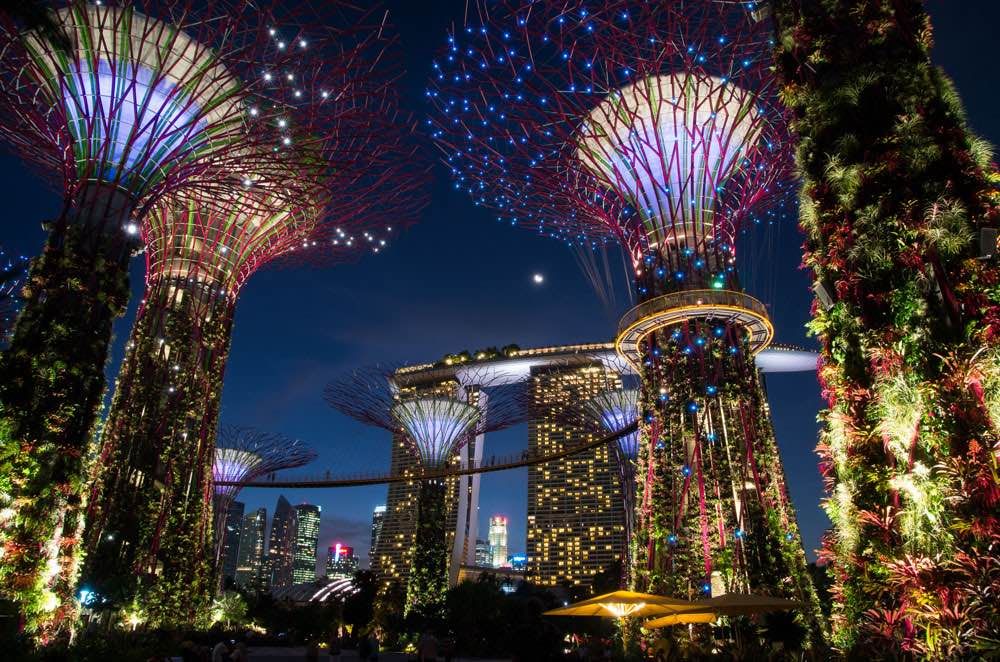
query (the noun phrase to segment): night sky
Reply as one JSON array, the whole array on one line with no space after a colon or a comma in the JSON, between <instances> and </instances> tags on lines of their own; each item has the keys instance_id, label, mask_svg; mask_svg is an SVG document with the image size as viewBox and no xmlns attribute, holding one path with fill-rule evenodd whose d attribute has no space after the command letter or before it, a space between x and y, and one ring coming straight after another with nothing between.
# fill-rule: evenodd
<instances>
[{"instance_id":1,"label":"night sky","mask_svg":"<svg viewBox=\"0 0 1000 662\"><path fill-rule=\"evenodd\" d=\"M375 362L420 362L436 360L446 353L514 343L527 347L611 340L617 316L602 307L565 245L496 222L488 211L473 207L465 195L452 190L445 169L438 166L430 204L421 221L379 254L326 270L307 268L266 269L250 278L238 304L221 417L223 424L247 425L299 438L314 446L321 456L308 472L341 474L389 467L390 435L361 425L336 413L322 401L323 385L346 370ZM928 3L937 32L936 60L956 82L975 130L995 144L1000 140L993 29L1000 21L1000 4L983 0L934 0ZM813 451L817 435L816 414L822 405L814 373L769 376L768 387L778 442L810 559L828 520L819 507L822 489ZM816 346L804 333L811 300L808 275L799 269L801 237L792 223L756 233L749 245L760 248L745 284L770 306L779 342ZM403 91L409 110L422 117L428 113L424 93L432 59L444 45L448 28L463 21L466 0L386 1L402 38L408 72ZM6 197L0 242L9 253L37 254L45 238L39 222L57 214L59 199L12 156L0 153L0 172ZM352 544L366 565L372 508L385 501L386 486L329 490L284 490L289 501L317 503L322 507L321 550L336 541ZM501 513L509 516L511 554L525 550L526 469L483 476L480 501L480 537L485 537L488 516ZM133 296L127 316L119 321L107 376L113 380L142 290L143 262L138 257L132 266ZM526 425L487 437L485 455L510 453L526 447ZM248 508L267 507L269 523L279 491L252 488L241 495ZM543 286L531 282L535 272L546 275Z\"/></svg>"}]
</instances>

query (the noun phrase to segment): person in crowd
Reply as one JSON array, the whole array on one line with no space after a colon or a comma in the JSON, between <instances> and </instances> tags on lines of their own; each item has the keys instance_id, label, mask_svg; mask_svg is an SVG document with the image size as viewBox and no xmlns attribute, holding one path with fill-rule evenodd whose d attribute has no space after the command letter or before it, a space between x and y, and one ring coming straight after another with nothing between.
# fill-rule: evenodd
<instances>
[{"instance_id":1,"label":"person in crowd","mask_svg":"<svg viewBox=\"0 0 1000 662\"><path fill-rule=\"evenodd\" d=\"M211 662L229 662L230 658L230 649L228 643L224 640L220 640L211 651Z\"/></svg>"}]
</instances>

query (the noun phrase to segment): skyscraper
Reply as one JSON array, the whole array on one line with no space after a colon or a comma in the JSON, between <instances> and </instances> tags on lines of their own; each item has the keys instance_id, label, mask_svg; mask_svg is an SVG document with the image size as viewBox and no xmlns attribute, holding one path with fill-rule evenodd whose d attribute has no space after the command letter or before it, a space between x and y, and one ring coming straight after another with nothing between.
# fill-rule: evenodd
<instances>
[{"instance_id":1,"label":"skyscraper","mask_svg":"<svg viewBox=\"0 0 1000 662\"><path fill-rule=\"evenodd\" d=\"M243 502L232 501L226 512L222 546L222 561L223 583L226 579L234 580L236 569L238 564L239 548L245 506Z\"/></svg>"},{"instance_id":2,"label":"skyscraper","mask_svg":"<svg viewBox=\"0 0 1000 662\"><path fill-rule=\"evenodd\" d=\"M354 548L340 543L336 543L328 548L328 554L326 562L326 574L328 578L348 578L353 577L359 566L359 560L354 552Z\"/></svg>"},{"instance_id":3,"label":"skyscraper","mask_svg":"<svg viewBox=\"0 0 1000 662\"><path fill-rule=\"evenodd\" d=\"M491 567L493 558L490 545L487 541L477 539L475 549L475 566L480 567Z\"/></svg>"},{"instance_id":4,"label":"skyscraper","mask_svg":"<svg viewBox=\"0 0 1000 662\"><path fill-rule=\"evenodd\" d=\"M266 527L266 508L260 508L243 518L239 541L239 551L237 564L234 575L236 583L245 588L253 590L262 590L264 581L264 539Z\"/></svg>"},{"instance_id":5,"label":"skyscraper","mask_svg":"<svg viewBox=\"0 0 1000 662\"><path fill-rule=\"evenodd\" d=\"M371 538L369 552L369 566L371 566L377 543L383 527L386 511L386 505L376 505L372 513Z\"/></svg>"},{"instance_id":6,"label":"skyscraper","mask_svg":"<svg viewBox=\"0 0 1000 662\"><path fill-rule=\"evenodd\" d=\"M576 584L589 584L592 576L624 556L625 536L621 489L614 457L610 446L602 445L591 450L528 468L528 506L527 539L528 571L535 583L552 586L566 581ZM607 382L600 365L582 358L577 364L541 366L532 367L529 387L531 412L528 427L529 452L548 455L585 441L592 435L564 422L561 415L567 404L594 397Z\"/></svg>"},{"instance_id":7,"label":"skyscraper","mask_svg":"<svg viewBox=\"0 0 1000 662\"><path fill-rule=\"evenodd\" d=\"M316 581L316 563L321 509L318 505L306 504L301 504L294 507L296 522L296 532L294 538L293 565L293 581L296 584Z\"/></svg>"},{"instance_id":8,"label":"skyscraper","mask_svg":"<svg viewBox=\"0 0 1000 662\"><path fill-rule=\"evenodd\" d=\"M294 583L293 572L293 560L297 527L296 512L283 495L278 498L272 523L269 542L269 561L270 589L276 589L290 586Z\"/></svg>"},{"instance_id":9,"label":"skyscraper","mask_svg":"<svg viewBox=\"0 0 1000 662\"><path fill-rule=\"evenodd\" d=\"M492 566L498 568L507 565L508 538L507 517L500 515L495 515L490 518L489 531L489 542L492 559Z\"/></svg>"}]
</instances>

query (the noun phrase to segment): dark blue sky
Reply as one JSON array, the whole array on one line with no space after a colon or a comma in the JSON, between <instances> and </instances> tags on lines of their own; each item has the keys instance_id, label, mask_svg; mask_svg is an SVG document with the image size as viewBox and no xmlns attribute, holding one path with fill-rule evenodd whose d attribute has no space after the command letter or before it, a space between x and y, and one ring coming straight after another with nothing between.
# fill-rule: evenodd
<instances>
[{"instance_id":1,"label":"dark blue sky","mask_svg":"<svg viewBox=\"0 0 1000 662\"><path fill-rule=\"evenodd\" d=\"M320 452L315 471L339 474L388 466L390 436L341 417L321 400L326 382L352 367L380 361L422 362L459 350L516 343L523 347L609 340L616 320L600 306L565 245L494 222L488 212L473 207L464 195L451 190L444 168L437 168L430 206L421 223L394 241L389 250L356 263L327 269L264 270L251 278L240 298L223 398L222 423L254 426L306 440ZM956 81L975 129L994 143L1000 140L992 30L1000 21L1000 4L983 0L934 0L929 3L937 34L936 59ZM814 374L770 376L768 386L778 441L810 558L828 521L818 506L823 490L815 463L816 414L822 404ZM798 269L800 236L791 224L755 238L753 245L766 246L746 283L770 305L779 341L809 345L804 329L810 302L808 275ZM408 74L403 86L410 110L424 116L423 95L432 57L444 46L448 26L463 19L466 0L386 1L403 40ZM16 158L2 153L0 167L6 200L0 223L0 242L12 253L37 254L44 238L39 222L56 214L59 198L23 168ZM365 561L372 508L385 500L386 486L329 490L286 490L293 504L305 501L322 505L321 547L338 540L354 545ZM502 513L511 518L510 552L523 551L525 542L526 469L482 477L480 532L491 514ZM132 269L134 294L128 315L119 322L108 374L113 380L142 287L142 260L137 258ZM513 452L526 446L525 426L488 436L486 454ZM279 492L255 488L240 497L251 508L266 506L269 520ZM546 275L543 287L531 283L535 271Z\"/></svg>"}]
</instances>

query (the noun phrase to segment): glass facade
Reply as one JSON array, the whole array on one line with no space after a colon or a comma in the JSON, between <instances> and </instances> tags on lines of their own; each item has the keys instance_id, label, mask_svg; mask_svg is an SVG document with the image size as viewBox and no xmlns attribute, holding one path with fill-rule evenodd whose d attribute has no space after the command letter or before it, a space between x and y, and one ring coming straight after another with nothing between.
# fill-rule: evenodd
<instances>
[{"instance_id":1,"label":"glass facade","mask_svg":"<svg viewBox=\"0 0 1000 662\"><path fill-rule=\"evenodd\" d=\"M294 507L296 518L296 528L293 561L293 583L297 584L316 581L317 548L319 535L320 517L321 510L319 506L310 504L302 504Z\"/></svg>"}]
</instances>

